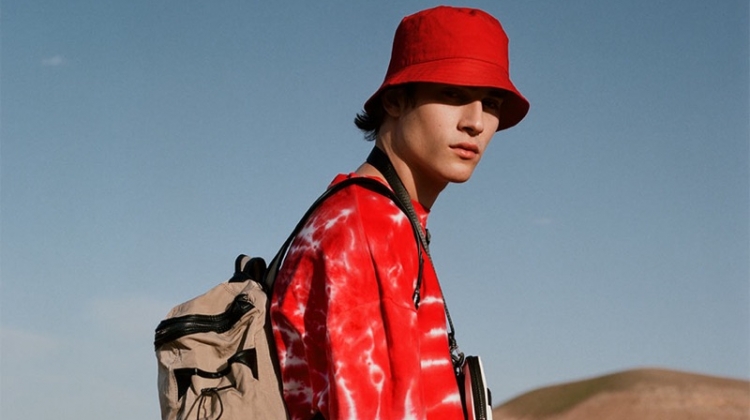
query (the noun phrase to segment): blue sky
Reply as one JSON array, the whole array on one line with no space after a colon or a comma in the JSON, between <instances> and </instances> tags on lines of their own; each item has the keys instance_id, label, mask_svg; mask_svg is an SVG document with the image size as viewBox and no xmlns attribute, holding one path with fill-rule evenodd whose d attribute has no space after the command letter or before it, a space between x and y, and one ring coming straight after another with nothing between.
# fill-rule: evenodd
<instances>
[{"instance_id":1,"label":"blue sky","mask_svg":"<svg viewBox=\"0 0 750 420\"><path fill-rule=\"evenodd\" d=\"M1 3L0 141L1 198L0 418L124 419L157 417L153 329L170 307L229 277L236 253L272 256L305 209L337 173L355 170L371 148L352 124L353 116L384 78L393 32L402 16L438 4L426 1L332 2L151 1L107 2L94 1L6 0ZM484 1L460 4L483 8L500 19L511 39L511 76L533 106L521 125L497 134L474 177L467 184L451 186L439 197L430 217L432 251L464 352L483 355L496 402L540 386L643 366L654 366L729 377L750 379L750 299L748 254L749 14L747 1Z\"/></svg>"}]
</instances>

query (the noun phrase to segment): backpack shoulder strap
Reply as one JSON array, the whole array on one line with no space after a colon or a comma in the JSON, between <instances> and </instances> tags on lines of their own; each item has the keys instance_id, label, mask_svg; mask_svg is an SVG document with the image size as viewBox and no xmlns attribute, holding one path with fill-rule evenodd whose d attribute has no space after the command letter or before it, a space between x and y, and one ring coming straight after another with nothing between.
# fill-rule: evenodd
<instances>
[{"instance_id":1,"label":"backpack shoulder strap","mask_svg":"<svg viewBox=\"0 0 750 420\"><path fill-rule=\"evenodd\" d=\"M361 177L350 177L330 187L320 196L316 200L310 207L298 222L294 229L269 264L262 282L262 286L269 294L272 292L274 283L282 262L292 242L304 226L311 214L327 199L339 191L351 185L358 185L390 198L403 212L408 214L408 211L392 190L379 181L371 178ZM415 294L417 300L423 264L422 247L417 244L419 259L419 264L417 288ZM419 238L422 229L416 226L412 222L412 227L415 233L415 238ZM419 301L415 300L415 305Z\"/></svg>"}]
</instances>

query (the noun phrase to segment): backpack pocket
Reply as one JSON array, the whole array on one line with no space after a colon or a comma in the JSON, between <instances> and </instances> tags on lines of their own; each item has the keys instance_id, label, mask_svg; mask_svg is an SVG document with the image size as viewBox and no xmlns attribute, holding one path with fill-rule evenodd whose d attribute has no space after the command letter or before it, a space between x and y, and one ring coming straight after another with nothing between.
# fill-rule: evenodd
<instances>
[{"instance_id":1,"label":"backpack pocket","mask_svg":"<svg viewBox=\"0 0 750 420\"><path fill-rule=\"evenodd\" d=\"M266 327L267 297L257 282L250 280L244 282L222 283L203 295L175 307L156 329L154 342L159 366L158 379L162 420L203 419L208 420L253 418L286 419L286 413L281 396L278 379L271 358Z\"/></svg>"}]
</instances>

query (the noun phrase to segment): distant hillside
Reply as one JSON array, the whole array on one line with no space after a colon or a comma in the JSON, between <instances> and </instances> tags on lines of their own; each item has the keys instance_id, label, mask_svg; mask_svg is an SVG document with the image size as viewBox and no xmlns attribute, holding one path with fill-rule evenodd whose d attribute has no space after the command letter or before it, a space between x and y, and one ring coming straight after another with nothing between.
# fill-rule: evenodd
<instances>
[{"instance_id":1,"label":"distant hillside","mask_svg":"<svg viewBox=\"0 0 750 420\"><path fill-rule=\"evenodd\" d=\"M638 369L534 390L513 399L494 409L492 417L496 420L682 420L750 420L750 382L660 369Z\"/></svg>"}]
</instances>

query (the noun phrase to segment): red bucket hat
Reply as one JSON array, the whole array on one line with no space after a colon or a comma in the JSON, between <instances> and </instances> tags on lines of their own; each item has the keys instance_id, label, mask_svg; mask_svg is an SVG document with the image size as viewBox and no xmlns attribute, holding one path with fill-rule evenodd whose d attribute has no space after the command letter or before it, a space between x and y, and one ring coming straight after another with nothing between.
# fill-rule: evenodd
<instances>
[{"instance_id":1,"label":"red bucket hat","mask_svg":"<svg viewBox=\"0 0 750 420\"><path fill-rule=\"evenodd\" d=\"M509 76L508 39L499 21L482 10L440 6L405 17L398 26L394 38L390 63L383 83L364 105L365 111L370 112L379 105L380 94L389 87L411 82L441 83L454 85L497 88L508 92L502 107L498 131L514 126L524 118L528 111L529 104L512 83Z\"/></svg>"}]
</instances>

